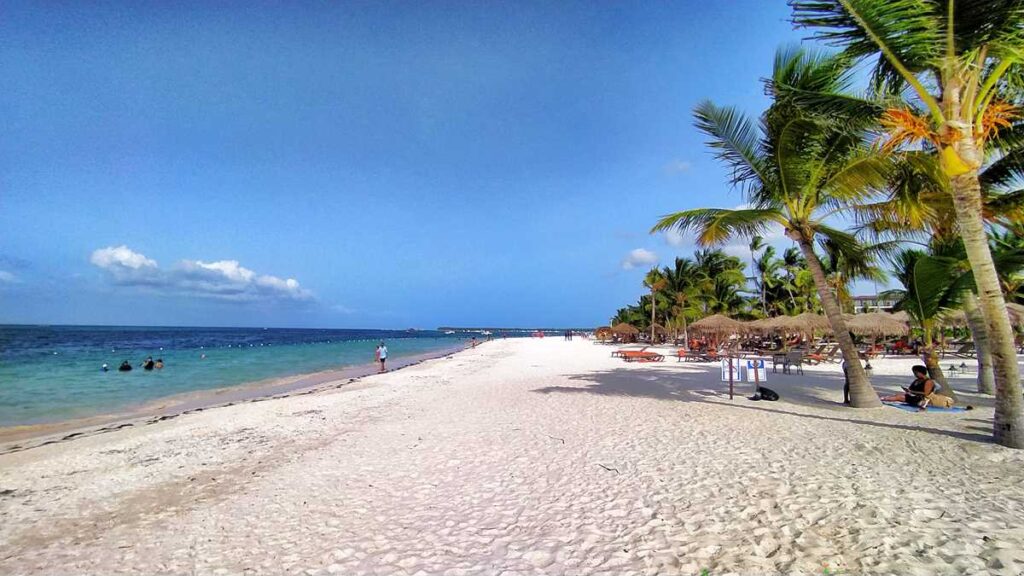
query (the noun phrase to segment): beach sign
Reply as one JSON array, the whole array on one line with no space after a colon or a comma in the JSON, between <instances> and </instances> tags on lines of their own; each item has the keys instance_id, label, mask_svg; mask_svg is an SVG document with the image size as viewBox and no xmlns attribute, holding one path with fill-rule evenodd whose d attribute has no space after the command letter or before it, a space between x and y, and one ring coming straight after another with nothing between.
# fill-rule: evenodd
<instances>
[{"instance_id":1,"label":"beach sign","mask_svg":"<svg viewBox=\"0 0 1024 576\"><path fill-rule=\"evenodd\" d=\"M721 360L721 367L722 371L721 380L722 382L743 381L743 365L736 359L726 358Z\"/></svg>"},{"instance_id":2,"label":"beach sign","mask_svg":"<svg viewBox=\"0 0 1024 576\"><path fill-rule=\"evenodd\" d=\"M765 361L762 359L746 359L745 374L745 381L747 382L764 383L767 379L767 373L765 369Z\"/></svg>"}]
</instances>

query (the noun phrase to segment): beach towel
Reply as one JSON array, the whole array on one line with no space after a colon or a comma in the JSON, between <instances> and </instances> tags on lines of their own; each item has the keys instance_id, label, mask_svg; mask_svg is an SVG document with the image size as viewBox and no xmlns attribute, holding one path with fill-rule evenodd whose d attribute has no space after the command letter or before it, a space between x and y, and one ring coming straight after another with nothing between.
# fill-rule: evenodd
<instances>
[{"instance_id":1,"label":"beach towel","mask_svg":"<svg viewBox=\"0 0 1024 576\"><path fill-rule=\"evenodd\" d=\"M883 404L906 411L916 413L919 411L918 407L899 402L883 402ZM941 408L929 406L926 412L938 412L947 413L964 412L967 410L963 407Z\"/></svg>"}]
</instances>

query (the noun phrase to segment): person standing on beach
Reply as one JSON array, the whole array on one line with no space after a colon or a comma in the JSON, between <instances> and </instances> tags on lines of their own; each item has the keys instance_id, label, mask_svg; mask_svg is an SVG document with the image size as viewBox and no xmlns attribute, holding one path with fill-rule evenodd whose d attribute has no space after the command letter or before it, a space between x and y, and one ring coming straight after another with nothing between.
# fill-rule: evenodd
<instances>
[{"instance_id":1,"label":"person standing on beach","mask_svg":"<svg viewBox=\"0 0 1024 576\"><path fill-rule=\"evenodd\" d=\"M380 366L380 373L386 372L386 362L388 351L386 346L382 340L378 346L377 355Z\"/></svg>"}]
</instances>

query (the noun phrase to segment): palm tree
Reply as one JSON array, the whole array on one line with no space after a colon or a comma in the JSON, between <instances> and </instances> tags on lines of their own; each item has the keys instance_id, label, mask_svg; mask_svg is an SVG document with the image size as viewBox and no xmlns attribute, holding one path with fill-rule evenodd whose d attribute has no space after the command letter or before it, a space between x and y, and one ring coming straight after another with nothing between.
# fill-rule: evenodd
<instances>
[{"instance_id":1,"label":"palm tree","mask_svg":"<svg viewBox=\"0 0 1024 576\"><path fill-rule=\"evenodd\" d=\"M746 302L741 293L747 280L744 270L744 265L739 258L725 254L722 250L705 249L695 252L695 262L698 272L698 281L702 288L701 299L704 315L719 313L731 316L737 314L746 307Z\"/></svg>"},{"instance_id":2,"label":"palm tree","mask_svg":"<svg viewBox=\"0 0 1024 576\"><path fill-rule=\"evenodd\" d=\"M695 109L698 128L711 138L710 145L733 172L733 183L742 187L750 207L732 210L712 208L692 209L665 216L653 227L652 232L669 230L696 231L701 245L718 244L736 236L747 237L762 233L770 224L782 225L787 236L797 243L814 279L819 297L849 369L852 406L875 407L882 405L865 373L834 294L829 289L827 277L813 246L818 239L828 239L852 255L862 250L853 235L828 225L828 218L846 209L849 203L866 201L887 179L891 162L865 145L863 127L855 123L827 121L776 101L762 117L760 129L736 110L704 102ZM818 55L796 48L777 52L772 82L840 92L848 85L846 62L839 58Z\"/></svg>"},{"instance_id":3,"label":"palm tree","mask_svg":"<svg viewBox=\"0 0 1024 576\"><path fill-rule=\"evenodd\" d=\"M658 268L652 268L645 277L644 285L649 288L651 292L650 296L651 312L651 324L650 328L651 332L651 344L655 344L655 333L656 321L655 316L657 308L657 293L663 289L668 283Z\"/></svg>"},{"instance_id":4,"label":"palm tree","mask_svg":"<svg viewBox=\"0 0 1024 576\"><path fill-rule=\"evenodd\" d=\"M683 333L684 346L688 347L688 337L687 328L689 319L697 315L695 303L699 298L702 291L702 279L699 274L699 270L693 260L677 257L671 267L667 266L662 270L662 274L667 281L667 285L664 289L673 305L671 309L672 317L667 323L676 328L681 328Z\"/></svg>"},{"instance_id":5,"label":"palm tree","mask_svg":"<svg viewBox=\"0 0 1024 576\"><path fill-rule=\"evenodd\" d=\"M886 147L893 149L920 143L938 155L956 210L956 220L972 269L993 358L997 391L993 433L997 442L1009 447L1024 448L1024 411L1013 334L985 230L982 185L979 176L988 142L1020 118L1017 107L1024 70L1022 63L1024 8L1020 1L888 0L790 0L797 26L818 28L818 37L845 48L846 56L856 59L877 57L874 73L875 90L891 97L906 94L899 104L883 112L882 123L891 135ZM828 106L862 107L855 99L830 98Z\"/></svg>"},{"instance_id":6,"label":"palm tree","mask_svg":"<svg viewBox=\"0 0 1024 576\"><path fill-rule=\"evenodd\" d=\"M922 329L924 344L923 359L931 377L942 385L943 393L955 398L955 393L947 381L939 363L939 356L934 345L934 334L942 311L958 307L960 295L965 292L965 285L972 281L969 275L969 266L962 257L956 255L958 246L934 244L929 254L919 250L902 250L894 256L895 276L904 288L886 291L883 296L897 301L895 308L906 312Z\"/></svg>"},{"instance_id":7,"label":"palm tree","mask_svg":"<svg viewBox=\"0 0 1024 576\"><path fill-rule=\"evenodd\" d=\"M876 244L854 252L846 251L830 239L826 239L821 243L824 254L823 265L831 289L835 294L842 310L849 313L853 313L853 299L850 290L851 282L858 280L885 281L886 277L884 270L877 263L877 254L888 246Z\"/></svg>"},{"instance_id":8,"label":"palm tree","mask_svg":"<svg viewBox=\"0 0 1024 576\"><path fill-rule=\"evenodd\" d=\"M756 256L757 252L765 248L764 238L758 234L751 237L748 247L749 247L751 255L751 270L752 274L751 278L754 282L754 286L760 294L762 314L767 316L767 312L765 300L765 291L763 282L763 278L753 274L758 270L758 264Z\"/></svg>"},{"instance_id":9,"label":"palm tree","mask_svg":"<svg viewBox=\"0 0 1024 576\"><path fill-rule=\"evenodd\" d=\"M928 236L934 240L951 245L956 238L956 212L947 184L935 155L920 153L904 153L889 187L889 196L881 201L857 207L858 217L863 223L862 231L876 239L890 239L898 241L923 240ZM1023 154L1022 141L1015 143L1013 150L1004 145L1002 150L992 150L993 159L979 175L983 188L983 210L985 219L989 226L1006 226L1021 220L1024 207L1024 191L1015 188L1018 183L1014 176L1018 171L1012 166L1016 156ZM959 296L976 349L978 367L977 388L980 393L991 394L995 393L995 379L991 352L984 320L974 291L975 285ZM993 231L991 247L1006 297L1012 299L1006 288L1003 271L1008 268L998 265L997 251L1006 254L1005 246L996 240L1002 236ZM1016 238L1020 235L1008 231L1005 237Z\"/></svg>"}]
</instances>

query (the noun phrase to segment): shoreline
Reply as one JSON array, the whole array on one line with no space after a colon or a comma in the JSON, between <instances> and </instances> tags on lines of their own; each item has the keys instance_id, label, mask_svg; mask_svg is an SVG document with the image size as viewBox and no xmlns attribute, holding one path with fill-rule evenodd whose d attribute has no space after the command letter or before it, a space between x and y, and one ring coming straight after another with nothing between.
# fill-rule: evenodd
<instances>
[{"instance_id":1,"label":"shoreline","mask_svg":"<svg viewBox=\"0 0 1024 576\"><path fill-rule=\"evenodd\" d=\"M172 419L182 415L243 403L260 401L311 393L327 388L338 388L366 377L379 374L375 362L357 365L347 365L334 369L266 379L230 386L178 393L139 404L127 406L118 411L77 418L32 424L0 426L0 455L24 451L43 446L127 428L151 424ZM451 356L468 348L460 342L456 345L429 352L393 358L393 364L386 373L390 373L434 359Z\"/></svg>"}]
</instances>

